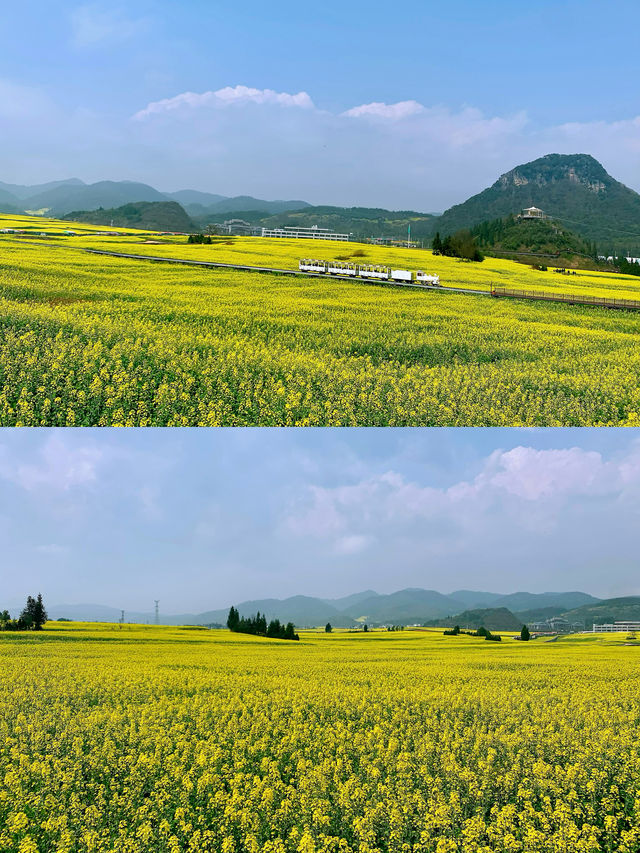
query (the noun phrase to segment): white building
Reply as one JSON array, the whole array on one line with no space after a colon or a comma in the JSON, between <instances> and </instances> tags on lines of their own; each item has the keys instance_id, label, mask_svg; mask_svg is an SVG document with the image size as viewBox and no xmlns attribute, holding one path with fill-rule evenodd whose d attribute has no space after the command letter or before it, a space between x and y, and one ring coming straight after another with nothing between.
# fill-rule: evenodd
<instances>
[{"instance_id":1,"label":"white building","mask_svg":"<svg viewBox=\"0 0 640 853\"><path fill-rule=\"evenodd\" d=\"M593 633L610 632L629 632L640 631L640 621L619 621L614 623L604 624L593 624Z\"/></svg>"},{"instance_id":2,"label":"white building","mask_svg":"<svg viewBox=\"0 0 640 853\"><path fill-rule=\"evenodd\" d=\"M350 239L351 234L342 234L333 232L329 229L321 228L316 225L307 228L290 226L274 229L262 228L262 237L284 238L305 239L347 241Z\"/></svg>"},{"instance_id":3,"label":"white building","mask_svg":"<svg viewBox=\"0 0 640 853\"><path fill-rule=\"evenodd\" d=\"M528 208L523 209L521 215L520 213L520 218L529 219L545 219L546 216L542 210L533 206Z\"/></svg>"}]
</instances>

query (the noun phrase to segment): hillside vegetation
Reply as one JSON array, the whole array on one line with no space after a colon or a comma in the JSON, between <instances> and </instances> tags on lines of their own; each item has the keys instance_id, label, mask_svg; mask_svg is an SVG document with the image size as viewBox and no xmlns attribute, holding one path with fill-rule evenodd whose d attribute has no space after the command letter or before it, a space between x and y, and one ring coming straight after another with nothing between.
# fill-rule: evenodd
<instances>
[{"instance_id":1,"label":"hillside vegetation","mask_svg":"<svg viewBox=\"0 0 640 853\"><path fill-rule=\"evenodd\" d=\"M507 608L502 607L498 608L488 608L472 610L466 610L454 616L434 622L428 624L449 628L457 625L464 629L477 629L483 626L491 631L520 631L523 623Z\"/></svg>"},{"instance_id":2,"label":"hillside vegetation","mask_svg":"<svg viewBox=\"0 0 640 853\"><path fill-rule=\"evenodd\" d=\"M603 600L594 604L590 604L568 611L565 616L572 621L583 621L588 629L594 623L604 624L619 621L640 621L640 596L628 596Z\"/></svg>"},{"instance_id":3,"label":"hillside vegetation","mask_svg":"<svg viewBox=\"0 0 640 853\"><path fill-rule=\"evenodd\" d=\"M485 221L520 213L523 208L537 206L563 226L572 230L588 241L595 241L603 255L629 253L634 256L640 256L640 195L611 177L597 160L586 154L566 155L550 154L531 162L518 166L502 175L493 185L464 202L448 209L434 224L442 234L450 234L461 228L471 228Z\"/></svg>"},{"instance_id":4,"label":"hillside vegetation","mask_svg":"<svg viewBox=\"0 0 640 853\"><path fill-rule=\"evenodd\" d=\"M383 209L358 207L346 208L327 206L307 206L302 210L290 211L273 215L265 215L264 211L258 210L239 211L236 216L256 226L270 228L293 227L311 227L328 228L335 232L350 234L356 239L365 239L371 237L389 237L406 240L408 227L411 226L411 240L428 242L433 234L434 215L412 211L392 211ZM217 215L201 215L198 221L203 225L222 221L229 218L224 212Z\"/></svg>"},{"instance_id":5,"label":"hillside vegetation","mask_svg":"<svg viewBox=\"0 0 640 853\"><path fill-rule=\"evenodd\" d=\"M142 229L147 230L187 232L194 230L196 226L179 203L163 201L164 202L141 202L131 203L115 208L105 209L101 208L93 211L75 211L62 218L70 221L92 223L90 224Z\"/></svg>"},{"instance_id":6,"label":"hillside vegetation","mask_svg":"<svg viewBox=\"0 0 640 853\"><path fill-rule=\"evenodd\" d=\"M571 256L577 254L590 256L594 255L594 245L560 225L549 219L541 220L523 219L511 215L507 217L481 223L470 230L484 252L518 253L541 253L551 255Z\"/></svg>"}]
</instances>

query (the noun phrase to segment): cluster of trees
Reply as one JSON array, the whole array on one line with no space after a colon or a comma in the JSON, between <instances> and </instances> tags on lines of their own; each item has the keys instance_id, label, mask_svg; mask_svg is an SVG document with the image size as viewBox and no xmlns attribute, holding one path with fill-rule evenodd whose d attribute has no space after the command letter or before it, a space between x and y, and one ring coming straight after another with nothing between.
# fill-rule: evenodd
<instances>
[{"instance_id":1,"label":"cluster of trees","mask_svg":"<svg viewBox=\"0 0 640 853\"><path fill-rule=\"evenodd\" d=\"M36 598L28 596L26 604L24 608L17 619L12 619L10 613L6 610L0 612L0 630L8 631L41 630L48 618L41 594L38 594Z\"/></svg>"},{"instance_id":2,"label":"cluster of trees","mask_svg":"<svg viewBox=\"0 0 640 853\"><path fill-rule=\"evenodd\" d=\"M472 261L481 262L484 258L471 231L464 229L446 236L442 239L439 232L436 233L432 241L432 250L433 254L460 258Z\"/></svg>"},{"instance_id":3,"label":"cluster of trees","mask_svg":"<svg viewBox=\"0 0 640 853\"><path fill-rule=\"evenodd\" d=\"M205 235L201 233L196 234L190 234L187 242L190 244L211 244L212 240L210 235Z\"/></svg>"},{"instance_id":4,"label":"cluster of trees","mask_svg":"<svg viewBox=\"0 0 640 853\"><path fill-rule=\"evenodd\" d=\"M494 641L501 641L501 635L493 634L483 626L480 627L475 631L462 630L458 624L451 629L447 629L442 633L446 636L457 636L461 634L477 637L484 637L485 640ZM530 632L526 624L521 627L520 638L523 641L529 641L531 637Z\"/></svg>"},{"instance_id":5,"label":"cluster of trees","mask_svg":"<svg viewBox=\"0 0 640 853\"><path fill-rule=\"evenodd\" d=\"M277 619L272 620L268 623L265 615L257 612L255 616L249 617L241 617L237 609L233 605L230 609L227 620L227 626L230 631L287 640L299 640L299 636L295 631L295 625L289 621L286 625Z\"/></svg>"},{"instance_id":6,"label":"cluster of trees","mask_svg":"<svg viewBox=\"0 0 640 853\"><path fill-rule=\"evenodd\" d=\"M577 235L550 219L536 220L524 220L510 214L505 217L479 223L471 228L470 232L480 247L490 253L494 250L502 253L511 252L518 253L529 252L534 254L567 255L579 254L597 260L598 251L595 242L590 242Z\"/></svg>"},{"instance_id":7,"label":"cluster of trees","mask_svg":"<svg viewBox=\"0 0 640 853\"><path fill-rule=\"evenodd\" d=\"M632 262L628 261L626 257L619 257L614 260L614 265L618 267L619 271L624 274L640 276L640 263L633 261Z\"/></svg>"},{"instance_id":8,"label":"cluster of trees","mask_svg":"<svg viewBox=\"0 0 640 853\"><path fill-rule=\"evenodd\" d=\"M446 630L442 633L446 636L457 636L461 634L464 634L475 637L482 637L486 640L491 641L501 641L501 636L498 634L492 634L488 629L481 625L476 631L470 631L461 629L457 624L454 628Z\"/></svg>"}]
</instances>

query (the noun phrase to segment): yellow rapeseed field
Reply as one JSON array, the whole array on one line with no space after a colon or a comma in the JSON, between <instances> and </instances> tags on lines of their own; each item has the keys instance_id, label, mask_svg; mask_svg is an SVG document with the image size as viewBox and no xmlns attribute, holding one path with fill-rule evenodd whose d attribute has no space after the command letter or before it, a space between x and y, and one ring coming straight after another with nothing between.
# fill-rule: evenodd
<instances>
[{"instance_id":1,"label":"yellow rapeseed field","mask_svg":"<svg viewBox=\"0 0 640 853\"><path fill-rule=\"evenodd\" d=\"M0 634L2 710L0 717L0 851L7 853L181 853L411 853L636 853L640 848L640 697L636 688L640 649L612 636L521 643L504 636L502 644L432 632L303 634L298 644L213 631L52 623L41 635Z\"/></svg>"},{"instance_id":2,"label":"yellow rapeseed field","mask_svg":"<svg viewBox=\"0 0 640 853\"><path fill-rule=\"evenodd\" d=\"M321 247L304 242L241 238L206 247L181 244L145 245L141 235L113 238L63 235L69 224L39 224L51 237L0 235L0 426L273 426L509 426L638 425L640 421L640 314L564 305L490 299L484 296L418 291L352 282L173 266L86 254L78 249L90 246L294 267L300 255L372 252L368 260L391 260L390 250L344 243ZM445 284L487 289L499 271L502 283L540 287L534 271L511 262L491 260L477 266L398 248L392 262L439 273ZM637 297L640 280L591 273L593 293Z\"/></svg>"}]
</instances>

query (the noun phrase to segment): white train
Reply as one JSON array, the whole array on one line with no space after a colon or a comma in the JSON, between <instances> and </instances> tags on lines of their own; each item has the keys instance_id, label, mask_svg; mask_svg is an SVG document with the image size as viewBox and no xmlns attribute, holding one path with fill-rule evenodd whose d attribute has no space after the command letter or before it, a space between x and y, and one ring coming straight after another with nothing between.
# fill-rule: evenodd
<instances>
[{"instance_id":1,"label":"white train","mask_svg":"<svg viewBox=\"0 0 640 853\"><path fill-rule=\"evenodd\" d=\"M333 275L349 276L368 279L392 281L405 284L416 283L421 283L433 286L440 286L440 276L432 274L428 274L420 270L416 272L382 266L335 261L324 261L312 259L301 259L299 263L299 270L303 272L309 272Z\"/></svg>"}]
</instances>

